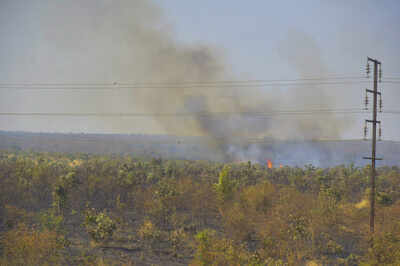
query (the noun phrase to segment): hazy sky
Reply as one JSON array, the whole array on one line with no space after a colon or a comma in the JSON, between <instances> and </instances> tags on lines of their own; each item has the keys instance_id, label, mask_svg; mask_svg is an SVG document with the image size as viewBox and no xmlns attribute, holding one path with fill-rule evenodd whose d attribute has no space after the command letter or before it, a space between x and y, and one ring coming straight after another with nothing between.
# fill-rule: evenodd
<instances>
[{"instance_id":1,"label":"hazy sky","mask_svg":"<svg viewBox=\"0 0 400 266\"><path fill-rule=\"evenodd\" d=\"M209 0L197 1L121 1L93 0L89 1L11 0L0 0L0 83L105 82L152 81L152 68L157 69L157 55L159 46L153 43L167 42L166 46L180 51L163 56L163 67L153 76L163 80L179 80L182 74L170 73L165 62L178 61L172 68L186 67L187 61L181 57L187 54L197 54L200 48L206 46L213 58L206 67L216 67L223 63L223 77L239 79L288 79L311 75L363 75L367 56L374 57L382 61L383 75L400 78L400 53L398 49L400 41L400 1L389 1L344 0L332 1L213 1ZM132 95L115 92L100 92L96 95L89 91L39 91L16 91L4 89L0 92L0 112L148 112L140 97L136 95L133 101L128 100ZM2 117L0 121L0 130L14 130L71 132L172 133L165 128L167 123L145 118L107 118L103 119L56 117ZM308 106L329 103L329 107L340 108L361 108L366 84L353 85L340 85L323 88L324 95L312 101L303 99L307 104L299 105L300 109ZM294 104L293 95L288 92L291 88L265 87L262 92L266 100L280 98L278 109L286 109ZM349 138L361 138L364 115L350 117L334 137ZM400 115L382 115L384 139L400 140ZM383 84L384 108L399 111L400 84ZM200 79L204 73L193 67L191 77ZM221 75L210 75L205 76L218 79ZM152 48L146 47L148 42L152 42ZM162 110L175 111L166 106ZM147 32L157 31L156 36ZM134 40L140 34L141 41ZM144 94L145 99L151 98Z\"/></svg>"},{"instance_id":2,"label":"hazy sky","mask_svg":"<svg viewBox=\"0 0 400 266\"><path fill-rule=\"evenodd\" d=\"M224 50L227 59L231 64L236 73L250 75L255 77L291 77L296 75L280 57L278 51L280 41L286 38L288 31L293 30L303 31L314 38L322 52L323 59L330 72L337 73L360 73L360 67L364 67L366 56L377 57L384 62L384 70L400 74L398 44L400 36L400 2L395 0L373 1L364 0L302 1L267 1L257 0L249 2L241 1L214 1L210 0L198 1L178 1L173 4L169 1L159 0L155 2L162 7L168 20L172 25L177 37L181 40L189 42L203 42L214 45Z\"/></svg>"}]
</instances>

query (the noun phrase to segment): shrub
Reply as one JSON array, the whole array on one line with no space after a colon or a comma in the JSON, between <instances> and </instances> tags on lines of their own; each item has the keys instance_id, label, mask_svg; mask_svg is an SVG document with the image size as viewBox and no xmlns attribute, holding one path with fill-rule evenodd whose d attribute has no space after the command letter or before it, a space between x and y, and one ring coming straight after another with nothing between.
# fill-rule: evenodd
<instances>
[{"instance_id":1,"label":"shrub","mask_svg":"<svg viewBox=\"0 0 400 266\"><path fill-rule=\"evenodd\" d=\"M220 200L224 202L232 198L235 186L236 186L235 182L229 177L229 172L231 168L228 166L224 166L224 167L219 174L219 178L218 183L214 185L217 193Z\"/></svg>"},{"instance_id":2,"label":"shrub","mask_svg":"<svg viewBox=\"0 0 400 266\"><path fill-rule=\"evenodd\" d=\"M173 255L177 258L180 254L181 255L183 249L184 249L187 236L183 229L179 229L172 231L169 235L169 239L168 239L173 251Z\"/></svg>"},{"instance_id":3,"label":"shrub","mask_svg":"<svg viewBox=\"0 0 400 266\"><path fill-rule=\"evenodd\" d=\"M369 249L367 256L368 260L362 265L400 265L400 238L399 233L400 231L398 227L396 231L385 233L378 236L376 235L373 242L373 247Z\"/></svg>"},{"instance_id":4,"label":"shrub","mask_svg":"<svg viewBox=\"0 0 400 266\"><path fill-rule=\"evenodd\" d=\"M62 252L65 247L65 242L63 238L54 231L46 230L40 231L32 228L28 228L25 224L19 224L17 227L7 232L2 240L3 252L2 260L0 263L2 265L58 265L62 263Z\"/></svg>"},{"instance_id":5,"label":"shrub","mask_svg":"<svg viewBox=\"0 0 400 266\"><path fill-rule=\"evenodd\" d=\"M53 211L44 211L39 214L39 217L40 223L43 229L51 230L52 231L61 232L63 231L64 217L60 215L56 215Z\"/></svg>"},{"instance_id":6,"label":"shrub","mask_svg":"<svg viewBox=\"0 0 400 266\"><path fill-rule=\"evenodd\" d=\"M149 220L145 220L144 222L139 229L138 232L139 237L143 240L152 242L160 240L160 237L161 233L157 227Z\"/></svg>"},{"instance_id":7,"label":"shrub","mask_svg":"<svg viewBox=\"0 0 400 266\"><path fill-rule=\"evenodd\" d=\"M6 228L10 229L17 225L17 224L22 222L26 223L30 223L32 221L33 215L32 213L28 212L24 209L19 208L15 206L6 204L4 208L5 210L4 217L3 217Z\"/></svg>"},{"instance_id":8,"label":"shrub","mask_svg":"<svg viewBox=\"0 0 400 266\"><path fill-rule=\"evenodd\" d=\"M86 210L85 215L84 226L86 230L92 239L96 242L105 242L109 240L112 236L116 228L116 224L104 211L97 213L93 208Z\"/></svg>"},{"instance_id":9,"label":"shrub","mask_svg":"<svg viewBox=\"0 0 400 266\"><path fill-rule=\"evenodd\" d=\"M241 245L236 245L232 240L224 238L219 239L217 236L215 231L206 229L197 234L195 238L197 243L197 248L194 261L193 259L191 265L250 265L250 261L254 265L255 265L253 256L247 252L245 248Z\"/></svg>"}]
</instances>

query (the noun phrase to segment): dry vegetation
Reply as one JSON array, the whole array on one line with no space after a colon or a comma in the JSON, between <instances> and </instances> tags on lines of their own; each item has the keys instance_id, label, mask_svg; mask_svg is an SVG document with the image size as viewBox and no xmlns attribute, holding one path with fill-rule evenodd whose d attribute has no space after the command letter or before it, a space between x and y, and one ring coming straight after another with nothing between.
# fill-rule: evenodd
<instances>
[{"instance_id":1,"label":"dry vegetation","mask_svg":"<svg viewBox=\"0 0 400 266\"><path fill-rule=\"evenodd\" d=\"M227 265L400 265L400 200L400 170L396 167L383 167L378 170L378 193L377 234L372 242L368 233L368 167L340 166L327 169L316 168L310 165L300 168L287 167L271 169L250 162L227 164L202 161L165 160L158 159L142 160L126 156L96 156L84 154L13 153L1 151L0 166L0 265Z\"/></svg>"}]
</instances>

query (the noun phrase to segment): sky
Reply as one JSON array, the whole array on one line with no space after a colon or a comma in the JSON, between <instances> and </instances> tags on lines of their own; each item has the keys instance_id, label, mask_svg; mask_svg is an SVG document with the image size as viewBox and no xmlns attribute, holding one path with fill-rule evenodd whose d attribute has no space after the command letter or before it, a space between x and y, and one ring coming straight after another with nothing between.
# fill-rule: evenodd
<instances>
[{"instance_id":1,"label":"sky","mask_svg":"<svg viewBox=\"0 0 400 266\"><path fill-rule=\"evenodd\" d=\"M297 1L182 1L148 0L125 1L93 0L83 3L77 0L69 1L33 0L28 3L21 0L0 0L0 83L63 83L102 83L162 80L181 80L187 66L191 71L189 77L196 79L293 79L311 76L364 76L367 56L379 59L382 63L383 77L400 77L400 53L397 48L400 41L400 2L395 0L377 1L360 0L314 1L309 0ZM181 109L163 103L164 99L180 102L181 95L177 93L172 96L156 98L154 93L142 92L132 95L128 93L106 92L96 95L89 91L31 91L2 89L0 93L0 112L174 112ZM169 122L145 118L93 118L0 116L0 130L13 130L51 132L142 133L193 134L182 129L178 121ZM276 109L304 108L322 105L335 108L362 108L365 87L372 88L372 83L364 84L328 86L307 91L305 96L290 92L294 88L268 87L262 89L262 99ZM362 137L365 115L354 115L350 118L340 117L325 121L340 128L339 132L329 136L332 126L322 130L316 125L316 131L328 138L358 139ZM400 115L381 114L383 134L384 139L400 141ZM382 84L384 110L399 110L400 91L399 84ZM202 52L211 58L205 65L216 70L221 65L223 74L217 75L201 72L197 63L185 58ZM290 134L306 134L282 122L279 130L285 129ZM160 48L165 46L173 50L169 55L158 55ZM210 103L210 110L226 110L219 103ZM207 99L216 97L214 93L204 95ZM184 68L179 72L168 69L169 64L174 69ZM204 130L209 126L193 125ZM153 71L159 64L161 70Z\"/></svg>"},{"instance_id":2,"label":"sky","mask_svg":"<svg viewBox=\"0 0 400 266\"><path fill-rule=\"evenodd\" d=\"M233 67L235 73L261 77L269 76L276 77L291 77L296 75L279 56L279 44L281 40L285 39L289 31L294 30L302 31L314 38L322 51L323 59L330 71L334 73L360 73L360 67L364 67L366 56L376 57L385 62L385 69L397 72L399 53L395 53L400 35L399 29L400 17L400 4L397 0L389 1L369 1L357 0L347 1L343 0L325 1L266 1L254 0L251 4L240 1L179 1L177 5L167 1L159 0L155 2L162 7L168 20L172 24L179 39L189 42L203 42L211 44L224 50L227 58Z\"/></svg>"}]
</instances>

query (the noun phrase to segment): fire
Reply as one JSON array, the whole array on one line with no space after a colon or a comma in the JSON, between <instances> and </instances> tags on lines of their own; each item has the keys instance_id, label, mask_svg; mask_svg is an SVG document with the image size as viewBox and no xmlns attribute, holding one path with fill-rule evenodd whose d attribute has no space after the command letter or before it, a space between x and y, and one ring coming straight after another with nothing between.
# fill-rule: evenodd
<instances>
[{"instance_id":1,"label":"fire","mask_svg":"<svg viewBox=\"0 0 400 266\"><path fill-rule=\"evenodd\" d=\"M267 165L268 169L274 168L273 167L273 165L271 160L267 160Z\"/></svg>"},{"instance_id":2,"label":"fire","mask_svg":"<svg viewBox=\"0 0 400 266\"><path fill-rule=\"evenodd\" d=\"M279 167L282 168L283 168L283 165L281 163Z\"/></svg>"}]
</instances>

